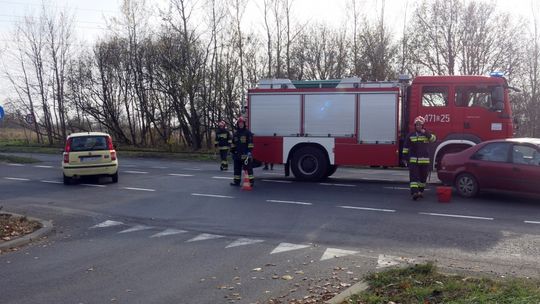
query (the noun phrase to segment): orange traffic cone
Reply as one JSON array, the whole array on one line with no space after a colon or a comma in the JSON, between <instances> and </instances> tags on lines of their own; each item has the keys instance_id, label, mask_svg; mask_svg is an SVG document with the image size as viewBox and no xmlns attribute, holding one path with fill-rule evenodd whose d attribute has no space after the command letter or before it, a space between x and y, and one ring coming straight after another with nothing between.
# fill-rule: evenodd
<instances>
[{"instance_id":1,"label":"orange traffic cone","mask_svg":"<svg viewBox=\"0 0 540 304\"><path fill-rule=\"evenodd\" d=\"M244 170L244 177L242 187L241 189L247 191L251 191L252 189L251 182L250 182L247 170Z\"/></svg>"}]
</instances>

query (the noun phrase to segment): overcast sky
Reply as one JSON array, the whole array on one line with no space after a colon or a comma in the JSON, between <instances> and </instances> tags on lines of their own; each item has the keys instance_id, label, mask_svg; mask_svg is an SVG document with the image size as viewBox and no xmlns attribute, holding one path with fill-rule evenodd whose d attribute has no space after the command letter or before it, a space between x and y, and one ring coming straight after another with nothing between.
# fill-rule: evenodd
<instances>
[{"instance_id":1,"label":"overcast sky","mask_svg":"<svg viewBox=\"0 0 540 304\"><path fill-rule=\"evenodd\" d=\"M5 61L5 53L9 46L14 25L24 16L31 14L38 15L43 2L49 8L61 10L68 8L75 16L75 29L78 39L90 43L96 39L106 28L105 20L118 15L121 0L48 0L44 2L40 0L0 0L0 64ZM308 21L313 22L324 22L338 27L347 22L347 4L351 0L294 0L292 13L294 19L303 23ZM363 12L367 12L368 17L377 17L380 13L380 8L383 2L385 3L385 23L400 36L406 12L410 14L418 0L356 0ZM533 10L538 13L539 0L494 0L500 11L509 12L521 18L531 19ZM262 29L261 17L263 0L249 0L244 17L244 27L249 28ZM3 104L9 90L3 75L4 69L0 67L0 106ZM155 6L168 2L167 0L147 0L148 4ZM196 0L199 4L205 0ZM467 2L475 0L463 0Z\"/></svg>"}]
</instances>

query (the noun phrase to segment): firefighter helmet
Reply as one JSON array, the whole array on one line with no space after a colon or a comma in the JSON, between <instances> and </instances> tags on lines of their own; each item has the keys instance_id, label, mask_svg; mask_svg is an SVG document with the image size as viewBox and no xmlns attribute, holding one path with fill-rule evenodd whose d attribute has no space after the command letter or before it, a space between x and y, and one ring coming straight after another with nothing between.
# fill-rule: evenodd
<instances>
[{"instance_id":1,"label":"firefighter helmet","mask_svg":"<svg viewBox=\"0 0 540 304\"><path fill-rule=\"evenodd\" d=\"M415 125L419 123L419 124L424 125L425 121L425 120L422 116L418 116L414 119L414 123Z\"/></svg>"},{"instance_id":2,"label":"firefighter helmet","mask_svg":"<svg viewBox=\"0 0 540 304\"><path fill-rule=\"evenodd\" d=\"M220 121L218 124L219 127L221 128L225 128L226 124L225 121Z\"/></svg>"}]
</instances>

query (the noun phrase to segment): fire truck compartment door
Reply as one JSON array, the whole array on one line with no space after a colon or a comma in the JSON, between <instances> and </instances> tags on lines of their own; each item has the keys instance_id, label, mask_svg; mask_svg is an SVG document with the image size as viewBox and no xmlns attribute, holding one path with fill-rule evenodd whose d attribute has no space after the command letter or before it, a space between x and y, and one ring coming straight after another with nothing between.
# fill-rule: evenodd
<instances>
[{"instance_id":1,"label":"fire truck compartment door","mask_svg":"<svg viewBox=\"0 0 540 304\"><path fill-rule=\"evenodd\" d=\"M358 139L360 143L368 143L391 144L397 142L397 103L398 101L397 94L364 93L359 96L359 108Z\"/></svg>"},{"instance_id":2,"label":"fire truck compartment door","mask_svg":"<svg viewBox=\"0 0 540 304\"><path fill-rule=\"evenodd\" d=\"M356 94L309 94L305 95L305 103L304 107L305 111L304 132L309 136L325 136L352 137L355 133L355 104Z\"/></svg>"},{"instance_id":3,"label":"fire truck compartment door","mask_svg":"<svg viewBox=\"0 0 540 304\"><path fill-rule=\"evenodd\" d=\"M250 114L250 128L253 133L258 136L295 136L300 133L301 119L301 96L298 94L283 94L261 95L255 94L250 96L250 104L249 108Z\"/></svg>"}]
</instances>

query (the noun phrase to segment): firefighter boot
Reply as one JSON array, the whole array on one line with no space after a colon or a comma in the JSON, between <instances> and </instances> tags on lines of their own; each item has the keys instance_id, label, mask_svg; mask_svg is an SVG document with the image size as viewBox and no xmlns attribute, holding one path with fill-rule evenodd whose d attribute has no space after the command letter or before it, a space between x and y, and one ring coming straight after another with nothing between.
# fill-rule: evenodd
<instances>
[{"instance_id":1,"label":"firefighter boot","mask_svg":"<svg viewBox=\"0 0 540 304\"><path fill-rule=\"evenodd\" d=\"M412 200L416 201L417 200L422 196L417 192L413 194L412 195Z\"/></svg>"}]
</instances>

